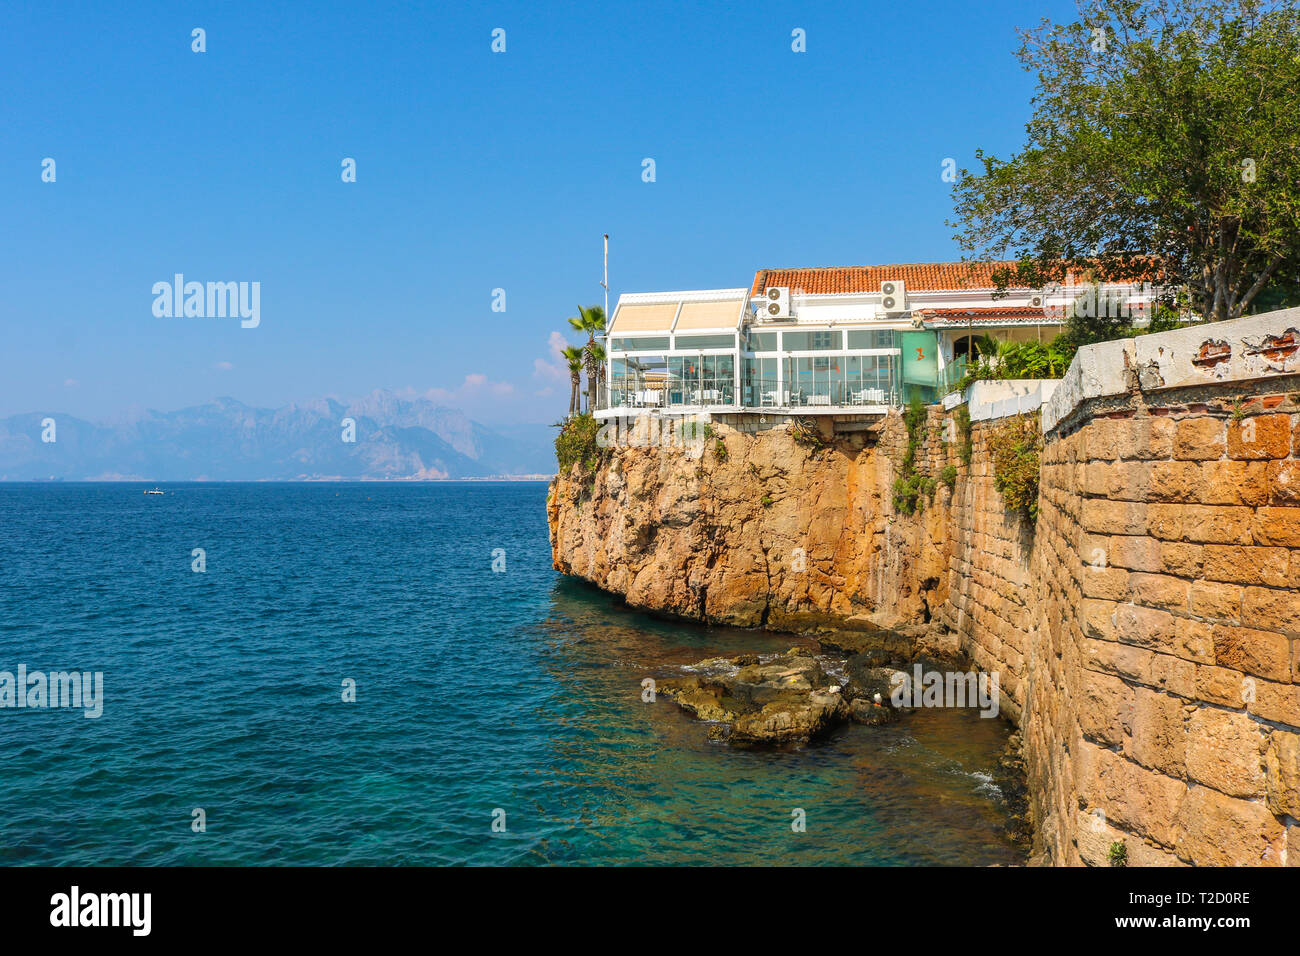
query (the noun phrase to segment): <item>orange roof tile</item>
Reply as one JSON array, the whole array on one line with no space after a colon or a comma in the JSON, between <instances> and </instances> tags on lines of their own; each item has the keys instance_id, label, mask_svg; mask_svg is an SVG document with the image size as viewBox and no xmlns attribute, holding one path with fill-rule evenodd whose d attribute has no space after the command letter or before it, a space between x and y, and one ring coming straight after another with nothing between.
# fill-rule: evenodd
<instances>
[{"instance_id":1,"label":"orange roof tile","mask_svg":"<svg viewBox=\"0 0 1300 956\"><path fill-rule=\"evenodd\" d=\"M1015 262L943 262L885 265L783 269L761 269L757 271L751 290L751 296L761 295L769 287L778 286L801 290L806 294L819 294L879 292L882 281L903 281L909 291L930 291L993 288L992 271L998 267L1014 266Z\"/></svg>"},{"instance_id":2,"label":"orange roof tile","mask_svg":"<svg viewBox=\"0 0 1300 956\"><path fill-rule=\"evenodd\" d=\"M961 308L939 308L918 310L914 314L936 324L947 325L983 324L1017 322L1054 324L1063 321L1060 315L1050 315L1042 307L978 307L965 309Z\"/></svg>"},{"instance_id":3,"label":"orange roof tile","mask_svg":"<svg viewBox=\"0 0 1300 956\"><path fill-rule=\"evenodd\" d=\"M974 289L995 289L992 273L999 268L1016 268L1015 260L996 261L949 262L781 269L761 269L757 271L750 292L751 296L761 296L766 289L774 286L787 287L809 294L878 293L883 281L903 281L909 291L952 291ZM1161 270L1153 263L1148 269L1134 263L1131 281L1161 279ZM1066 284L1087 281L1072 268L1067 276Z\"/></svg>"}]
</instances>

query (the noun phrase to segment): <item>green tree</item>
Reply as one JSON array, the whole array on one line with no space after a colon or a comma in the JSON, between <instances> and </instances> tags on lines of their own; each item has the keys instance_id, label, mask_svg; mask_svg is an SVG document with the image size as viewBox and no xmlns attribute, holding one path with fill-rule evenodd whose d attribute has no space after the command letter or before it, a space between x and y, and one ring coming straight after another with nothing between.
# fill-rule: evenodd
<instances>
[{"instance_id":1,"label":"green tree","mask_svg":"<svg viewBox=\"0 0 1300 956\"><path fill-rule=\"evenodd\" d=\"M595 410L597 386L604 360L604 350L596 341L597 334L603 336L605 331L605 313L603 307L599 305L585 307L578 305L578 316L569 318L569 323L575 330L588 334L588 340L584 347L584 364L587 374L588 400L587 409L589 413Z\"/></svg>"},{"instance_id":2,"label":"green tree","mask_svg":"<svg viewBox=\"0 0 1300 956\"><path fill-rule=\"evenodd\" d=\"M581 386L581 378L583 366L583 348L579 346L570 346L561 350L571 375L571 393L568 414L570 418L577 414L579 410L579 394Z\"/></svg>"},{"instance_id":3,"label":"green tree","mask_svg":"<svg viewBox=\"0 0 1300 956\"><path fill-rule=\"evenodd\" d=\"M1177 290L1177 304L1212 320L1238 317L1270 285L1293 286L1300 274L1300 112L1294 99L1300 86L1300 0L1080 0L1078 21L1061 24L1047 22L1022 33L1017 58L1038 79L1025 147L1006 161L977 150L982 169L976 176L963 171L954 188L956 238L968 254L981 259L1015 259L1016 265L997 270L997 284L1039 288L1080 272L1100 282L1144 277Z\"/></svg>"}]
</instances>

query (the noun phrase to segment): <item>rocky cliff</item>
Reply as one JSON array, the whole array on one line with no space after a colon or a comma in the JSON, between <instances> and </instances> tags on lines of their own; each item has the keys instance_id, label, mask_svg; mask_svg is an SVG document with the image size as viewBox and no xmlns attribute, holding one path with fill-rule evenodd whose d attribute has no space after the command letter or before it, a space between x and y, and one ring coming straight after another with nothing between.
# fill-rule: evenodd
<instances>
[{"instance_id":1,"label":"rocky cliff","mask_svg":"<svg viewBox=\"0 0 1300 956\"><path fill-rule=\"evenodd\" d=\"M689 454L682 447L612 447L593 476L577 467L553 480L548 503L554 566L622 596L631 606L705 622L799 631L919 624L928 621L945 599L947 583L947 489L940 486L919 515L901 515L892 507L891 490L908 432L896 414L875 434L861 432L833 437L827 422L817 440L800 442L787 421L769 426L754 416L737 417L732 424L714 423L701 453ZM941 456L937 432L928 426L921 440L925 455Z\"/></svg>"}]
</instances>

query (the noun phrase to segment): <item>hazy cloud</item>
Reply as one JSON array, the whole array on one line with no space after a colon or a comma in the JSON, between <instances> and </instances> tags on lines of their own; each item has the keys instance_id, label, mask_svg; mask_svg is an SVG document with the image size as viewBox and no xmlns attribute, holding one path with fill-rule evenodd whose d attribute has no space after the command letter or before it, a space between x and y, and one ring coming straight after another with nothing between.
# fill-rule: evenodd
<instances>
[{"instance_id":1,"label":"hazy cloud","mask_svg":"<svg viewBox=\"0 0 1300 956\"><path fill-rule=\"evenodd\" d=\"M557 331L552 331L548 338L548 356L544 358L538 358L534 360L534 376L541 379L568 382L570 378L567 362L563 356L563 349L570 345L562 333Z\"/></svg>"}]
</instances>

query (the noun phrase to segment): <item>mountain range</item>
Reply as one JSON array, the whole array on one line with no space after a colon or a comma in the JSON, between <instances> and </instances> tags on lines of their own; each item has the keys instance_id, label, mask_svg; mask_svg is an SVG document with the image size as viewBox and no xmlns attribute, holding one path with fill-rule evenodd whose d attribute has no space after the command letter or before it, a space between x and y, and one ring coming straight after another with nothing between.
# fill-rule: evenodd
<instances>
[{"instance_id":1,"label":"mountain range","mask_svg":"<svg viewBox=\"0 0 1300 956\"><path fill-rule=\"evenodd\" d=\"M174 480L433 479L554 474L554 428L543 424L488 427L472 421L460 410L443 407L422 398L402 398L387 390L378 390L349 404L327 397L273 409L252 407L229 397L172 412L141 411L116 422L96 423L58 413L29 413L0 419L0 480ZM355 421L355 441L346 441L345 418ZM53 441L43 441L49 418L54 420Z\"/></svg>"}]
</instances>

